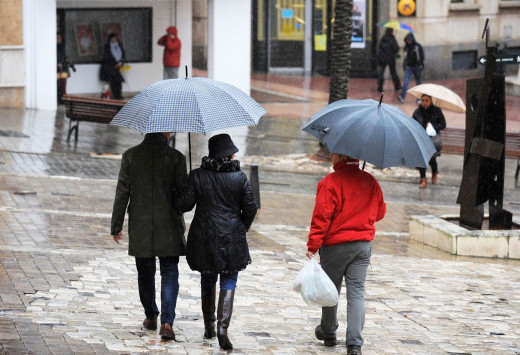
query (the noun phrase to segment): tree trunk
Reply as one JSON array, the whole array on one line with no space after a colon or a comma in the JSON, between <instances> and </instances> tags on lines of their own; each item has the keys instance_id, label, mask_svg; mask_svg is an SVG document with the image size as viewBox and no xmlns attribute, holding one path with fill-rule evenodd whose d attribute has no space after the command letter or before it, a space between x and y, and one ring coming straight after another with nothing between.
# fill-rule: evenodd
<instances>
[{"instance_id":1,"label":"tree trunk","mask_svg":"<svg viewBox=\"0 0 520 355\"><path fill-rule=\"evenodd\" d=\"M339 100L347 98L348 94L351 60L351 47L353 4L353 0L336 0L333 32L331 54L331 69L329 92L329 104Z\"/></svg>"},{"instance_id":2,"label":"tree trunk","mask_svg":"<svg viewBox=\"0 0 520 355\"><path fill-rule=\"evenodd\" d=\"M333 31L331 45L331 64L330 73L329 96L329 104L342 99L346 99L348 95L349 82L351 62L351 47L353 4L353 0L336 0ZM317 155L324 160L329 154L327 148L320 142L320 149Z\"/></svg>"}]
</instances>

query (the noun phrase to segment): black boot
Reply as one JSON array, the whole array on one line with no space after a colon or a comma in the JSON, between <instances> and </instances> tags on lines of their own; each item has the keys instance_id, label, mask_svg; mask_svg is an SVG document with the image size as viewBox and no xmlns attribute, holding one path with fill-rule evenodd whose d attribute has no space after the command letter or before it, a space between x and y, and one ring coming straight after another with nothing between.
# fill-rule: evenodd
<instances>
[{"instance_id":1,"label":"black boot","mask_svg":"<svg viewBox=\"0 0 520 355\"><path fill-rule=\"evenodd\" d=\"M233 305L234 297L235 290L220 290L218 305L217 316L217 335L220 347L225 350L233 349L233 345L229 340L227 335L227 331L230 321L233 309Z\"/></svg>"},{"instance_id":2,"label":"black boot","mask_svg":"<svg viewBox=\"0 0 520 355\"><path fill-rule=\"evenodd\" d=\"M215 309L216 291L215 287L211 288L201 288L202 309L205 329L204 338L209 339L216 337L215 323L216 319L215 314Z\"/></svg>"}]
</instances>

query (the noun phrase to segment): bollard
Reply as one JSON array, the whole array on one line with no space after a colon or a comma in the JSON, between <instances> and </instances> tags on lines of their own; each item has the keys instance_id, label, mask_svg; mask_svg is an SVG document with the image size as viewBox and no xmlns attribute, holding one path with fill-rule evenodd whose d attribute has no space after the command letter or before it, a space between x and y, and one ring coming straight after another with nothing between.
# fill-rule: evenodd
<instances>
[{"instance_id":1,"label":"bollard","mask_svg":"<svg viewBox=\"0 0 520 355\"><path fill-rule=\"evenodd\" d=\"M250 178L250 183L256 203L258 209L262 208L261 207L260 199L260 195L259 176L258 165L253 163L252 165L251 163Z\"/></svg>"}]
</instances>

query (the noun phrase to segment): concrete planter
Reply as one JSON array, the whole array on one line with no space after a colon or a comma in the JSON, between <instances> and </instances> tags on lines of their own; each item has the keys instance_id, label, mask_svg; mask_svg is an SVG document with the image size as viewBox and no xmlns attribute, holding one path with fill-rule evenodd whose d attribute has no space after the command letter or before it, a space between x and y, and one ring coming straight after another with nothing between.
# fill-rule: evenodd
<instances>
[{"instance_id":1,"label":"concrete planter","mask_svg":"<svg viewBox=\"0 0 520 355\"><path fill-rule=\"evenodd\" d=\"M510 230L470 230L450 221L458 220L459 216L455 215L433 216L435 215L411 215L409 224L410 238L455 255L459 255L481 257L520 259L520 218L513 216L514 229Z\"/></svg>"}]
</instances>

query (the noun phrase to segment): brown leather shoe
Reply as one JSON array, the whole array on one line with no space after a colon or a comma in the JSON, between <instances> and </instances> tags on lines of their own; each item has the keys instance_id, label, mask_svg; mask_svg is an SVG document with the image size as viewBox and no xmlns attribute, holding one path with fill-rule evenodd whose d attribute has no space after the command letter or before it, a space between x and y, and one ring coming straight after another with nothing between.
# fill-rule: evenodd
<instances>
[{"instance_id":1,"label":"brown leather shoe","mask_svg":"<svg viewBox=\"0 0 520 355\"><path fill-rule=\"evenodd\" d=\"M432 184L435 184L437 182L438 172L437 173L433 173L431 179Z\"/></svg>"},{"instance_id":2,"label":"brown leather shoe","mask_svg":"<svg viewBox=\"0 0 520 355\"><path fill-rule=\"evenodd\" d=\"M421 178L419 188L423 189L426 188L427 183L427 179L425 178Z\"/></svg>"},{"instance_id":3,"label":"brown leather shoe","mask_svg":"<svg viewBox=\"0 0 520 355\"><path fill-rule=\"evenodd\" d=\"M173 331L172 326L168 323L162 323L161 326L159 334L163 340L175 340L175 335Z\"/></svg>"},{"instance_id":4,"label":"brown leather shoe","mask_svg":"<svg viewBox=\"0 0 520 355\"><path fill-rule=\"evenodd\" d=\"M151 330L156 330L157 328L157 319L153 319L145 318L144 322L143 320L143 325L146 329Z\"/></svg>"}]
</instances>

